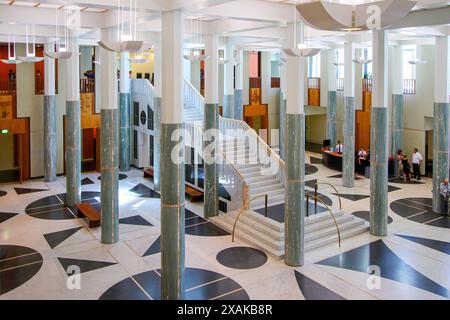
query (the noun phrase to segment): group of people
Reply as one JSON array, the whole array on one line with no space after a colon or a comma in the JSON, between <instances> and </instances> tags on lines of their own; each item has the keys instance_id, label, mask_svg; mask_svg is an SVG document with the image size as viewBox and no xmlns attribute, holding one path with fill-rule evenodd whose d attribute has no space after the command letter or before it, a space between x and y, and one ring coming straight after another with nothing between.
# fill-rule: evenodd
<instances>
[{"instance_id":1,"label":"group of people","mask_svg":"<svg viewBox=\"0 0 450 320\"><path fill-rule=\"evenodd\" d=\"M422 180L421 179L421 172L420 168L423 158L421 154L416 147L414 148L410 162L407 156L402 149L398 150L397 155L397 159L399 166L399 175L404 178L407 182L411 182L412 177L418 181ZM410 165L412 161L412 166Z\"/></svg>"}]
</instances>

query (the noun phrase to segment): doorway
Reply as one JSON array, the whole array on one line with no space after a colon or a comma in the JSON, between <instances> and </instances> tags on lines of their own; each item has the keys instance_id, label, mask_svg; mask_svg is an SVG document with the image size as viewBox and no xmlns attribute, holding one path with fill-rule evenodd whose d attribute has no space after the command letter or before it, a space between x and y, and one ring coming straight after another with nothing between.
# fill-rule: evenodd
<instances>
[{"instance_id":1,"label":"doorway","mask_svg":"<svg viewBox=\"0 0 450 320\"><path fill-rule=\"evenodd\" d=\"M99 130L96 128L87 128L82 130L82 151L81 168L82 172L100 171L100 166L98 154L97 149L100 144L98 143L97 138Z\"/></svg>"}]
</instances>

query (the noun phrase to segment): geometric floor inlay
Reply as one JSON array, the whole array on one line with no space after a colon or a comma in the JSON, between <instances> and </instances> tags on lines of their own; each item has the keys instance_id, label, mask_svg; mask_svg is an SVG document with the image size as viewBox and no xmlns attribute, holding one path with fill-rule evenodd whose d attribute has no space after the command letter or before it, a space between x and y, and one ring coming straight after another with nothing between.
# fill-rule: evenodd
<instances>
[{"instance_id":1,"label":"geometric floor inlay","mask_svg":"<svg viewBox=\"0 0 450 320\"><path fill-rule=\"evenodd\" d=\"M136 196L146 198L160 198L160 194L158 193L146 186L141 183L140 183L128 191L134 193L135 193Z\"/></svg>"},{"instance_id":2,"label":"geometric floor inlay","mask_svg":"<svg viewBox=\"0 0 450 320\"><path fill-rule=\"evenodd\" d=\"M249 247L230 247L219 252L216 257L217 261L221 264L230 268L237 269L251 269L260 267L266 263L268 258L266 254L259 250Z\"/></svg>"},{"instance_id":3,"label":"geometric floor inlay","mask_svg":"<svg viewBox=\"0 0 450 320\"><path fill-rule=\"evenodd\" d=\"M128 178L129 177L125 174L119 173L119 180L124 180ZM101 180L101 175L96 179Z\"/></svg>"},{"instance_id":4,"label":"geometric floor inlay","mask_svg":"<svg viewBox=\"0 0 450 320\"><path fill-rule=\"evenodd\" d=\"M142 256L143 257L144 257L159 253L161 252L161 237L159 236L152 244Z\"/></svg>"},{"instance_id":5,"label":"geometric floor inlay","mask_svg":"<svg viewBox=\"0 0 450 320\"><path fill-rule=\"evenodd\" d=\"M0 197L6 196L7 194L7 192L0 190Z\"/></svg>"},{"instance_id":6,"label":"geometric floor inlay","mask_svg":"<svg viewBox=\"0 0 450 320\"><path fill-rule=\"evenodd\" d=\"M226 236L230 234L226 231L209 222L205 219L197 215L191 211L185 208L185 233L190 235L199 236L203 236L207 237L212 236Z\"/></svg>"},{"instance_id":7,"label":"geometric floor inlay","mask_svg":"<svg viewBox=\"0 0 450 320\"><path fill-rule=\"evenodd\" d=\"M1 223L8 220L17 215L18 215L18 213L2 212L0 212L0 223Z\"/></svg>"},{"instance_id":8,"label":"geometric floor inlay","mask_svg":"<svg viewBox=\"0 0 450 320\"><path fill-rule=\"evenodd\" d=\"M432 226L444 228L450 228L450 218L437 213L433 212L432 207L432 198L418 198L406 198L397 200L391 203L390 206L391 210L397 214L411 221Z\"/></svg>"},{"instance_id":9,"label":"geometric floor inlay","mask_svg":"<svg viewBox=\"0 0 450 320\"><path fill-rule=\"evenodd\" d=\"M448 255L450 255L450 243L438 240L431 239L418 237L403 235L396 234L396 236L400 237L419 244L435 250L439 251Z\"/></svg>"},{"instance_id":10,"label":"geometric floor inlay","mask_svg":"<svg viewBox=\"0 0 450 320\"><path fill-rule=\"evenodd\" d=\"M154 226L140 215L136 215L136 216L127 217L119 219L119 223L122 224L134 225L143 226Z\"/></svg>"},{"instance_id":11,"label":"geometric floor inlay","mask_svg":"<svg viewBox=\"0 0 450 320\"><path fill-rule=\"evenodd\" d=\"M78 231L82 229L84 227L77 227L75 228L69 229L51 233L45 234L43 235L46 240L51 248L53 249L60 244L66 240Z\"/></svg>"},{"instance_id":12,"label":"geometric floor inlay","mask_svg":"<svg viewBox=\"0 0 450 320\"><path fill-rule=\"evenodd\" d=\"M305 175L309 175L314 174L320 170L315 166L309 164L305 164Z\"/></svg>"},{"instance_id":13,"label":"geometric floor inlay","mask_svg":"<svg viewBox=\"0 0 450 320\"><path fill-rule=\"evenodd\" d=\"M29 280L42 268L43 260L42 256L35 250L27 247L11 245L0 245L0 295L4 294L20 286Z\"/></svg>"},{"instance_id":14,"label":"geometric floor inlay","mask_svg":"<svg viewBox=\"0 0 450 320\"><path fill-rule=\"evenodd\" d=\"M368 222L370 222L370 212L368 211L357 211L352 213L352 215L353 215L364 220ZM393 221L393 220L389 215L388 217L388 224L392 223Z\"/></svg>"},{"instance_id":15,"label":"geometric floor inlay","mask_svg":"<svg viewBox=\"0 0 450 320\"><path fill-rule=\"evenodd\" d=\"M341 296L325 287L308 277L298 271L294 270L296 279L299 286L301 292L306 300L346 300Z\"/></svg>"},{"instance_id":16,"label":"geometric floor inlay","mask_svg":"<svg viewBox=\"0 0 450 320\"><path fill-rule=\"evenodd\" d=\"M185 300L250 300L244 289L235 281L221 274L208 270L193 268L185 268L185 278L184 276ZM125 279L114 285L100 296L100 300L161 300L161 270L152 270L141 273Z\"/></svg>"},{"instance_id":17,"label":"geometric floor inlay","mask_svg":"<svg viewBox=\"0 0 450 320\"><path fill-rule=\"evenodd\" d=\"M33 193L37 192L50 191L47 189L40 189L22 188L14 187L14 189L18 195Z\"/></svg>"},{"instance_id":18,"label":"geometric floor inlay","mask_svg":"<svg viewBox=\"0 0 450 320\"><path fill-rule=\"evenodd\" d=\"M444 287L425 276L410 266L392 251L382 240L379 240L321 261L318 264L347 269L364 273L367 273L370 266L378 266L381 273L381 277L416 287L450 299L450 292Z\"/></svg>"},{"instance_id":19,"label":"geometric floor inlay","mask_svg":"<svg viewBox=\"0 0 450 320\"><path fill-rule=\"evenodd\" d=\"M87 185L94 184L96 183L89 178L87 176L85 179L84 177L81 181L81 185Z\"/></svg>"},{"instance_id":20,"label":"geometric floor inlay","mask_svg":"<svg viewBox=\"0 0 450 320\"><path fill-rule=\"evenodd\" d=\"M80 259L64 258L58 257L58 260L68 275L72 275L69 269L70 266L78 266L80 269L80 273L88 272L94 270L114 265L117 263L98 261L86 260Z\"/></svg>"}]
</instances>

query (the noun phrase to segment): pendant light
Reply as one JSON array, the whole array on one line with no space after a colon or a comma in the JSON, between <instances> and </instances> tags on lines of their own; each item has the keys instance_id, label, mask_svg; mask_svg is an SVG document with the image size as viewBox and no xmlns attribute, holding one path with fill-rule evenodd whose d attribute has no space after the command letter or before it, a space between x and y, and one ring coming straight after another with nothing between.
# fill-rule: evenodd
<instances>
[{"instance_id":1,"label":"pendant light","mask_svg":"<svg viewBox=\"0 0 450 320\"><path fill-rule=\"evenodd\" d=\"M136 52L140 50L143 45L143 41L137 41L137 0L118 0L117 9L118 30L117 35L117 41L98 41L99 46L106 50L114 52ZM126 15L129 17L128 28L126 25L125 19ZM128 10L124 7L127 1L129 5Z\"/></svg>"},{"instance_id":2,"label":"pendant light","mask_svg":"<svg viewBox=\"0 0 450 320\"><path fill-rule=\"evenodd\" d=\"M419 42L416 47L417 47L416 52L416 58L412 60L408 61L407 62L412 65L416 65L427 64L428 62L428 60L422 60L421 57L421 46Z\"/></svg>"},{"instance_id":3,"label":"pendant light","mask_svg":"<svg viewBox=\"0 0 450 320\"><path fill-rule=\"evenodd\" d=\"M190 50L189 54L184 55L184 59L191 61L204 61L208 60L209 56L202 54L200 48L195 46L199 46L202 39L202 35L201 31L202 31L200 18L198 17L192 17L191 22L191 28L193 36L191 40L195 43L194 44Z\"/></svg>"},{"instance_id":4,"label":"pendant light","mask_svg":"<svg viewBox=\"0 0 450 320\"><path fill-rule=\"evenodd\" d=\"M55 10L55 36L56 42L55 51L45 52L44 53L47 57L55 59L68 59L72 56L72 52L68 50L68 14L67 10L64 10L64 38L63 45L58 33L59 26L58 21L58 7Z\"/></svg>"},{"instance_id":5,"label":"pendant light","mask_svg":"<svg viewBox=\"0 0 450 320\"><path fill-rule=\"evenodd\" d=\"M6 64L19 64L23 61L16 59L16 49L15 42L15 38L13 35L13 44L12 48L13 50L11 52L11 47L10 36L8 36L8 59L1 59L2 62Z\"/></svg>"},{"instance_id":6,"label":"pendant light","mask_svg":"<svg viewBox=\"0 0 450 320\"><path fill-rule=\"evenodd\" d=\"M18 59L24 62L29 62L33 63L43 61L44 57L36 57L35 46L35 26L33 23L32 27L33 37L32 35L31 51L30 48L29 37L28 28L28 24L26 24L26 56L18 57Z\"/></svg>"}]
</instances>

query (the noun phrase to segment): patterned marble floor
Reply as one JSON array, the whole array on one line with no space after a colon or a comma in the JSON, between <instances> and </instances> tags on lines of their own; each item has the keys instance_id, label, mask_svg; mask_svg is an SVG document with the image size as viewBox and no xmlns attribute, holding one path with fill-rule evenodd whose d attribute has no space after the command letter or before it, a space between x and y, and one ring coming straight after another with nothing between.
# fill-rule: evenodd
<instances>
[{"instance_id":1,"label":"patterned marble floor","mask_svg":"<svg viewBox=\"0 0 450 320\"><path fill-rule=\"evenodd\" d=\"M428 200L418 201L407 198L430 198L431 179L424 179L423 184L405 184L390 182L389 198L389 235L381 239L366 233L343 241L341 248L334 244L307 253L305 267L293 268L241 241L232 242L229 234L202 218L202 203L186 203L186 297L193 299L440 299L450 298L450 232L442 217L434 217L428 210ZM75 210L64 205L65 177L60 177L56 183L45 183L40 180L34 180L19 184L0 184L0 299L159 299L160 273L160 197L152 189L151 181L144 179L138 169L126 173L120 183L120 241L113 245L103 245L99 242L101 229L88 229L85 221L79 218ZM340 174L322 166L315 155L314 165L319 170L307 176L310 186L313 179L333 183L342 195L343 210L369 219L369 180L363 177L355 182L355 188L349 189L342 187L340 178L327 178ZM101 200L99 196L100 186L99 173L83 174L83 200L98 206ZM319 192L336 205L339 201L333 190L321 185ZM73 265L80 271L80 289L73 289Z\"/></svg>"}]
</instances>

